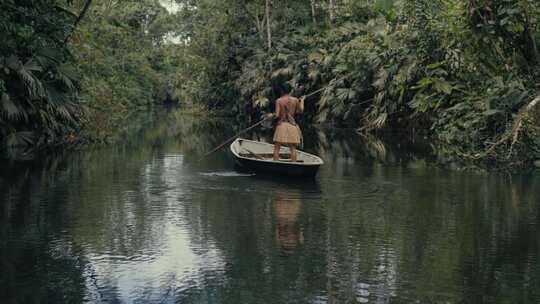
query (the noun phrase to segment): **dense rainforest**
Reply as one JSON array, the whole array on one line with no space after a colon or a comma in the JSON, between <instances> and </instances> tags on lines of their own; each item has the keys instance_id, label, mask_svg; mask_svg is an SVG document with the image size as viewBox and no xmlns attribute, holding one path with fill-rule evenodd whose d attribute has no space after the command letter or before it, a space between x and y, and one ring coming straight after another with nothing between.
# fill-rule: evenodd
<instances>
[{"instance_id":1,"label":"dense rainforest","mask_svg":"<svg viewBox=\"0 0 540 304\"><path fill-rule=\"evenodd\" d=\"M312 0L308 1L264 0L162 0L123 1L105 0L66 1L54 0L19 1L5 0L0 5L0 25L3 41L0 47L0 135L4 146L39 145L105 138L119 128L122 120L134 111L150 109L166 100L209 111L218 110L247 123L272 110L275 97L271 89L273 83L288 82L297 96L313 93L306 101L308 122L358 128L359 133L375 133L387 130L404 130L430 136L443 153L462 159L488 164L525 165L540 158L540 6L536 0Z\"/></svg>"},{"instance_id":2,"label":"dense rainforest","mask_svg":"<svg viewBox=\"0 0 540 304\"><path fill-rule=\"evenodd\" d=\"M39 146L105 139L113 133L129 115L135 111L151 109L155 104L171 98L176 71L174 46L167 43L166 35L176 28L175 20L157 0L109 1L102 0L66 1L53 0L25 1L6 0L0 3L0 30L3 42L0 46L0 134L3 146Z\"/></svg>"}]
</instances>

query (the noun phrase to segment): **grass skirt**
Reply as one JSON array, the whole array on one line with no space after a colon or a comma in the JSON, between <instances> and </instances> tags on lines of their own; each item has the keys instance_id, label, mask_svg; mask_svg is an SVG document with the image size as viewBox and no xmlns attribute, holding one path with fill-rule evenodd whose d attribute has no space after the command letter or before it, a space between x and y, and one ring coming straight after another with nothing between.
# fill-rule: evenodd
<instances>
[{"instance_id":1,"label":"grass skirt","mask_svg":"<svg viewBox=\"0 0 540 304\"><path fill-rule=\"evenodd\" d=\"M300 128L296 125L293 125L287 122L281 122L276 128L273 139L274 142L284 144L300 144L302 136Z\"/></svg>"}]
</instances>

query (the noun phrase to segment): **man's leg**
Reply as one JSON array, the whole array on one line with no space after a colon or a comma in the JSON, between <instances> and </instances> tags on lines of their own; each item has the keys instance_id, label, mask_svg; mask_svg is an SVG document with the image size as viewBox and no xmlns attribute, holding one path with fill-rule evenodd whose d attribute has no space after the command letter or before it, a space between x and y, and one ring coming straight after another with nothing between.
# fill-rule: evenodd
<instances>
[{"instance_id":1,"label":"man's leg","mask_svg":"<svg viewBox=\"0 0 540 304\"><path fill-rule=\"evenodd\" d=\"M289 145L289 146L291 153L291 160L294 162L298 161L297 160L297 155L296 148L295 144L293 144Z\"/></svg>"},{"instance_id":2,"label":"man's leg","mask_svg":"<svg viewBox=\"0 0 540 304\"><path fill-rule=\"evenodd\" d=\"M275 160L279 160L279 156L280 148L281 144L276 142L275 144L274 142L274 152L273 159Z\"/></svg>"}]
</instances>

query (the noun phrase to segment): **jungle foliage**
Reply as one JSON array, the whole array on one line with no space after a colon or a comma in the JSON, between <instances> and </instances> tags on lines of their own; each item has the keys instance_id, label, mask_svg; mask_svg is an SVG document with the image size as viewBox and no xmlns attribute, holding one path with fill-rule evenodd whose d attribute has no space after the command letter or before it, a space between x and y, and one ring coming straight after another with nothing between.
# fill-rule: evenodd
<instances>
[{"instance_id":1,"label":"jungle foliage","mask_svg":"<svg viewBox=\"0 0 540 304\"><path fill-rule=\"evenodd\" d=\"M33 1L19 1L8 0L0 2L0 31L3 35L0 47L0 137L4 143L11 146L28 143L49 141L57 136L75 131L79 127L85 111L80 105L79 92L79 78L73 58L66 45L66 40L73 29L77 16L68 10L59 2L53 0Z\"/></svg>"},{"instance_id":2,"label":"jungle foliage","mask_svg":"<svg viewBox=\"0 0 540 304\"><path fill-rule=\"evenodd\" d=\"M540 132L537 106L533 101L540 93L538 82L540 57L538 47L540 40L540 7L535 0L435 0L394 1L386 0L358 1L345 0L279 1L218 1L202 0L197 2L176 0L182 4L182 31L189 41L182 46L185 56L178 73L183 99L213 107L225 107L242 118L273 110L271 83L287 81L295 88L294 94L300 95L323 89L321 93L308 98L308 116L316 122L358 127L360 132L373 132L386 128L423 130L437 140L448 154L468 158L508 163L540 158Z\"/></svg>"},{"instance_id":3,"label":"jungle foliage","mask_svg":"<svg viewBox=\"0 0 540 304\"><path fill-rule=\"evenodd\" d=\"M78 64L84 77L82 81L82 94L91 111L91 119L84 130L92 133L92 137L103 138L112 135L125 118L136 110L148 111L156 104L161 103L165 100L174 98L174 74L176 70L176 50L174 46L167 43L165 36L175 28L175 20L157 0L129 1L95 1L91 12L70 45L75 55Z\"/></svg>"},{"instance_id":4,"label":"jungle foliage","mask_svg":"<svg viewBox=\"0 0 540 304\"><path fill-rule=\"evenodd\" d=\"M165 37L175 26L175 20L157 0L132 1L78 0L47 0L21 1L8 0L0 2L0 30L3 39L0 45L0 139L2 147L35 146L68 143L84 140L101 140L111 135L121 121L135 109L149 109L157 102L172 98L174 83L170 81L176 71L175 58L176 49L169 45Z\"/></svg>"},{"instance_id":5,"label":"jungle foliage","mask_svg":"<svg viewBox=\"0 0 540 304\"><path fill-rule=\"evenodd\" d=\"M0 26L3 42L0 46L0 139L2 146L39 145L108 138L134 110L146 110L163 101L180 100L185 104L235 115L242 122L273 110L274 96L270 86L274 82L289 82L297 95L320 91L306 100L308 121L354 127L365 133L388 129L402 129L425 133L433 138L447 154L467 159L507 163L521 163L540 158L539 96L540 56L540 7L535 0L314 0L307 1L247 0L222 1L206 0L45 0L23 1L5 0L0 3ZM173 3L178 11L166 11Z\"/></svg>"}]
</instances>

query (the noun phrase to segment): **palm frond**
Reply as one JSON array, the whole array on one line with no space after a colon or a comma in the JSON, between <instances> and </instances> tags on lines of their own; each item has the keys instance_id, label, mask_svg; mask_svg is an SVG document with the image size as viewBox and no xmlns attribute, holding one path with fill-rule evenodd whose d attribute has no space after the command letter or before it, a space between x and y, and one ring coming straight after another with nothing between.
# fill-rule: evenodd
<instances>
[{"instance_id":1,"label":"palm frond","mask_svg":"<svg viewBox=\"0 0 540 304\"><path fill-rule=\"evenodd\" d=\"M6 93L2 93L0 100L1 108L0 106L1 111L0 112L3 112L5 116L8 120L26 120L28 116L25 110L17 106L13 101L10 96Z\"/></svg>"},{"instance_id":2,"label":"palm frond","mask_svg":"<svg viewBox=\"0 0 540 304\"><path fill-rule=\"evenodd\" d=\"M19 132L13 132L8 134L6 138L6 146L10 147L29 146L33 144L34 140L34 133L29 131L21 131Z\"/></svg>"},{"instance_id":3,"label":"palm frond","mask_svg":"<svg viewBox=\"0 0 540 304\"><path fill-rule=\"evenodd\" d=\"M27 91L28 96L32 99L42 98L46 96L46 92L41 81L32 72L39 70L36 66L34 62L28 62L29 64L28 66L24 65L20 65L16 71L19 76L24 83Z\"/></svg>"},{"instance_id":4,"label":"palm frond","mask_svg":"<svg viewBox=\"0 0 540 304\"><path fill-rule=\"evenodd\" d=\"M271 76L272 79L277 79L281 77L291 77L294 72L294 68L292 65L286 66L288 67L278 69L273 72Z\"/></svg>"}]
</instances>

